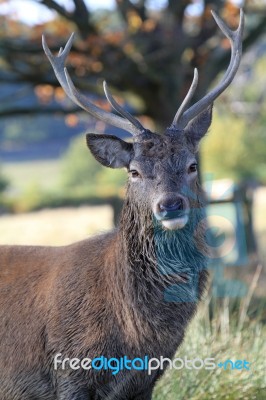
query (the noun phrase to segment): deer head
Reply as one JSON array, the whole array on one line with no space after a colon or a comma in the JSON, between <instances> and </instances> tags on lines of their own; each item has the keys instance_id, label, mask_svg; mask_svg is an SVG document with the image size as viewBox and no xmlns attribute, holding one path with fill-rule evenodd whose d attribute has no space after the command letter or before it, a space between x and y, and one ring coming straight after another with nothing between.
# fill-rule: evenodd
<instances>
[{"instance_id":1,"label":"deer head","mask_svg":"<svg viewBox=\"0 0 266 400\"><path fill-rule=\"evenodd\" d=\"M206 133L211 123L213 102L231 83L236 73L240 63L242 48L242 37L244 25L244 15L241 9L239 28L235 31L230 30L222 20L212 11L213 16L217 24L225 35L230 41L231 47L231 61L221 82L204 97L188 109L188 105L194 94L198 83L198 72L195 68L193 81L185 98L178 110L171 125L166 130L164 134L153 133L143 127L140 122L118 104L110 93L106 82L104 82L104 90L108 101L120 116L104 111L93 104L82 94L75 87L64 65L72 44L74 35L72 34L64 49L60 49L58 56L53 56L43 36L43 48L52 65L56 76L68 97L75 103L96 118L114 126L124 129L133 135L133 142L129 143L110 135L87 134L87 144L92 154L102 165L112 168L127 168L129 175L129 184L128 191L130 198L141 209L145 208L165 230L174 230L183 228L189 220L190 211L198 197L200 191L198 181L196 154L198 150L198 144ZM196 197L188 195L188 193L195 193Z\"/></svg>"}]
</instances>

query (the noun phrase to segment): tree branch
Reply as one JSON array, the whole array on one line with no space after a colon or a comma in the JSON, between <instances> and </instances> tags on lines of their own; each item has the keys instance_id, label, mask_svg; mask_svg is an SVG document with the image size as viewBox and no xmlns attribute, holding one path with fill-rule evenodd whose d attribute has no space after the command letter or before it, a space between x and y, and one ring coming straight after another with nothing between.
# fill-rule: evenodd
<instances>
[{"instance_id":1,"label":"tree branch","mask_svg":"<svg viewBox=\"0 0 266 400\"><path fill-rule=\"evenodd\" d=\"M41 4L42 4L55 11L60 15L67 19L71 20L71 13L67 12L67 10L63 7L53 0L39 0L41 1L36 0Z\"/></svg>"},{"instance_id":2,"label":"tree branch","mask_svg":"<svg viewBox=\"0 0 266 400\"><path fill-rule=\"evenodd\" d=\"M130 11L134 11L141 19L143 22L146 18L146 9L145 5L146 1L142 0L138 5L134 4L129 0L116 0L117 7L120 12L120 13L125 21L128 22L128 18L129 14Z\"/></svg>"},{"instance_id":3,"label":"tree branch","mask_svg":"<svg viewBox=\"0 0 266 400\"><path fill-rule=\"evenodd\" d=\"M167 9L168 12L175 16L175 20L179 23L182 24L183 19L185 10L188 5L191 4L191 0L182 0L178 1L174 0L168 0L168 4Z\"/></svg>"},{"instance_id":4,"label":"tree branch","mask_svg":"<svg viewBox=\"0 0 266 400\"><path fill-rule=\"evenodd\" d=\"M92 33L96 33L97 30L90 20L90 13L83 0L74 0L75 8L73 13L70 13L63 7L54 0L40 0L40 3L48 7L49 8L55 10L59 14L70 21L76 24L79 30L82 37L85 38Z\"/></svg>"},{"instance_id":5,"label":"tree branch","mask_svg":"<svg viewBox=\"0 0 266 400\"><path fill-rule=\"evenodd\" d=\"M0 118L15 116L43 114L51 114L60 113L64 115L70 114L78 112L82 112L82 110L78 107L67 108L67 109L63 108L59 106L55 107L44 107L38 106L40 107L22 108L20 107L7 109L5 110L1 108L0 111Z\"/></svg>"},{"instance_id":6,"label":"tree branch","mask_svg":"<svg viewBox=\"0 0 266 400\"><path fill-rule=\"evenodd\" d=\"M90 13L83 0L73 0L75 5L75 10L73 14L73 19L74 21L77 25L83 37L85 38L87 37L89 33L96 33L96 29L94 25L91 24L90 19Z\"/></svg>"},{"instance_id":7,"label":"tree branch","mask_svg":"<svg viewBox=\"0 0 266 400\"><path fill-rule=\"evenodd\" d=\"M85 4L83 0L73 0L75 5L75 13L76 15L89 17L89 13L88 9Z\"/></svg>"}]
</instances>

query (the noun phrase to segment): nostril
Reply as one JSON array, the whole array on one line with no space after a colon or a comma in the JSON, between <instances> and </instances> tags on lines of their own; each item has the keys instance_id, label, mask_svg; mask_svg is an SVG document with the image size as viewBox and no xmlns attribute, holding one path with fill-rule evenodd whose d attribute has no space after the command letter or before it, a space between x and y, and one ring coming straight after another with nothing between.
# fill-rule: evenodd
<instances>
[{"instance_id":1,"label":"nostril","mask_svg":"<svg viewBox=\"0 0 266 400\"><path fill-rule=\"evenodd\" d=\"M180 198L172 202L168 202L160 203L159 206L160 211L164 211L168 212L173 211L182 211L184 208L184 204L182 199Z\"/></svg>"},{"instance_id":2,"label":"nostril","mask_svg":"<svg viewBox=\"0 0 266 400\"><path fill-rule=\"evenodd\" d=\"M179 198L176 203L177 209L178 210L183 210L184 208L184 204L182 199L180 198Z\"/></svg>"}]
</instances>

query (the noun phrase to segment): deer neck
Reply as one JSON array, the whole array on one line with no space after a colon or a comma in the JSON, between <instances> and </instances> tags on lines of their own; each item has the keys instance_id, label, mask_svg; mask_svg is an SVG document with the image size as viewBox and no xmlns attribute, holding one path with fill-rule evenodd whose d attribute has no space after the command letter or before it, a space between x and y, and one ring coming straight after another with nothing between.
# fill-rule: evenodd
<instances>
[{"instance_id":1,"label":"deer neck","mask_svg":"<svg viewBox=\"0 0 266 400\"><path fill-rule=\"evenodd\" d=\"M207 253L204 228L202 222L204 215L204 209L198 205L191 213L189 223L182 229L175 231L167 231L162 229L146 205L134 203L128 195L125 200L121 216L118 235L119 235L118 246L120 255L123 255L123 264L122 269L123 273L127 274L129 284L133 284L140 292L153 294L158 297L158 291L164 291L166 287L172 286L178 283L190 282L194 285L200 274L206 268L207 262Z\"/></svg>"}]
</instances>

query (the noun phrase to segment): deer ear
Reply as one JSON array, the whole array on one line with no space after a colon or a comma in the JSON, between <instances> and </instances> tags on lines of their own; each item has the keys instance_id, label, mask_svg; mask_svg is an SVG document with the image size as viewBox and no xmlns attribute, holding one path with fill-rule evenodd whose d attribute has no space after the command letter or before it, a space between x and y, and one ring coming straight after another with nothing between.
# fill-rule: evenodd
<instances>
[{"instance_id":1,"label":"deer ear","mask_svg":"<svg viewBox=\"0 0 266 400\"><path fill-rule=\"evenodd\" d=\"M184 131L188 141L193 143L193 144L197 145L199 142L207 132L211 124L212 120L212 109L213 105L210 105L209 107L198 115L191 121L189 123L186 127Z\"/></svg>"},{"instance_id":2,"label":"deer ear","mask_svg":"<svg viewBox=\"0 0 266 400\"><path fill-rule=\"evenodd\" d=\"M112 135L88 134L87 133L86 138L87 144L91 152L97 161L98 161L103 165L107 167L114 168L118 168L127 167L129 164L132 156L133 150L133 145L122 140Z\"/></svg>"}]
</instances>

